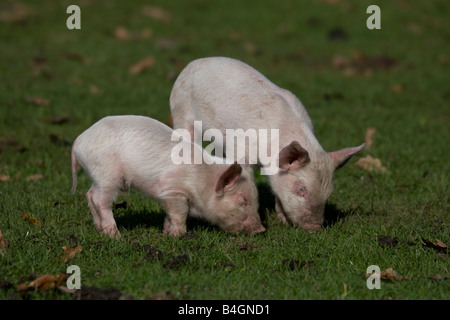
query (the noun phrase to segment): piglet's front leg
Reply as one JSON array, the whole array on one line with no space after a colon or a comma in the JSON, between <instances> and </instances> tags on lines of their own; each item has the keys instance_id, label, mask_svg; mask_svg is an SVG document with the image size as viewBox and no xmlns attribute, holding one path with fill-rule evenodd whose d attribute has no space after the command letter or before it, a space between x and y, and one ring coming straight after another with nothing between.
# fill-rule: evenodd
<instances>
[{"instance_id":1,"label":"piglet's front leg","mask_svg":"<svg viewBox=\"0 0 450 320\"><path fill-rule=\"evenodd\" d=\"M186 234L186 221L189 211L189 206L187 197L178 195L164 198L164 199L161 203L165 212L166 212L166 217L164 223L164 233L176 237Z\"/></svg>"},{"instance_id":2,"label":"piglet's front leg","mask_svg":"<svg viewBox=\"0 0 450 320\"><path fill-rule=\"evenodd\" d=\"M284 212L281 202L277 196L276 198L275 209L277 216L278 220L284 224L289 224L288 220Z\"/></svg>"}]
</instances>

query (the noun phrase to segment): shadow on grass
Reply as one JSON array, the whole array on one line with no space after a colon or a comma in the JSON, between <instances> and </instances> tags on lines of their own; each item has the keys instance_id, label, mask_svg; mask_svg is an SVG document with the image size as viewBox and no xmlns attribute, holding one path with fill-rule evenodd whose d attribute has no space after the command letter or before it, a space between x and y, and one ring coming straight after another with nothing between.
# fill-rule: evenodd
<instances>
[{"instance_id":1,"label":"shadow on grass","mask_svg":"<svg viewBox=\"0 0 450 320\"><path fill-rule=\"evenodd\" d=\"M150 210L148 211L144 210L140 210L136 211L132 209L128 208L125 211L121 210L115 210L114 215L119 230L122 228L129 230L142 227L143 228L156 228L157 230L162 232L164 228L164 220L166 215L164 211L154 210ZM214 229L215 227L209 224L205 221L200 219L188 217L186 224L187 227L187 231L191 231L195 229L205 230L208 229Z\"/></svg>"},{"instance_id":2,"label":"shadow on grass","mask_svg":"<svg viewBox=\"0 0 450 320\"><path fill-rule=\"evenodd\" d=\"M329 228L331 227L340 220L346 218L344 217L350 216L354 214L354 210L348 211L343 211L339 209L338 209L336 205L331 203L326 203L324 213L324 218L323 227L325 228Z\"/></svg>"},{"instance_id":3,"label":"shadow on grass","mask_svg":"<svg viewBox=\"0 0 450 320\"><path fill-rule=\"evenodd\" d=\"M265 183L261 183L257 185L259 201L259 207L258 212L262 221L263 225L267 225L266 223L268 213L274 211L275 209L275 197L271 189L269 184Z\"/></svg>"},{"instance_id":4,"label":"shadow on grass","mask_svg":"<svg viewBox=\"0 0 450 320\"><path fill-rule=\"evenodd\" d=\"M259 196L259 213L263 224L266 224L267 215L275 210L275 197L271 189L269 184L264 183L257 185ZM335 223L344 218L353 214L354 214L354 210L344 211L340 210L335 204L330 203L326 203L324 213L324 220L323 227L326 228L332 227Z\"/></svg>"},{"instance_id":5,"label":"shadow on grass","mask_svg":"<svg viewBox=\"0 0 450 320\"><path fill-rule=\"evenodd\" d=\"M152 227L162 231L164 226L165 212L158 210L134 210L128 207L123 209L117 208L114 211L114 216L119 229L122 228L130 230L140 227L148 228ZM268 213L275 211L275 197L270 188L270 185L265 183L257 184L259 199L259 209L258 211L263 225L267 226ZM327 203L325 206L323 227L327 228L331 227L340 220L355 213L355 210L343 211L339 209L335 204ZM204 220L196 218L188 217L187 222L187 231L197 230L218 229L218 227L212 225Z\"/></svg>"}]
</instances>

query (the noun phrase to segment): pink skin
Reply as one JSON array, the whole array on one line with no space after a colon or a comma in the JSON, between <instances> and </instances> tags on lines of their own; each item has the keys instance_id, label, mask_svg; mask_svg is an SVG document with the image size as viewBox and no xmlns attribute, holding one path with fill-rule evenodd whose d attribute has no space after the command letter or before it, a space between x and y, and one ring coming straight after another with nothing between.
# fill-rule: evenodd
<instances>
[{"instance_id":1,"label":"pink skin","mask_svg":"<svg viewBox=\"0 0 450 320\"><path fill-rule=\"evenodd\" d=\"M186 233L186 217L190 215L202 218L228 232L251 234L264 232L258 213L258 203L257 190L250 171L246 167L239 164L186 164L176 165L171 160L171 150L179 142L171 142L172 129L153 119L139 116L113 116L102 119L77 137L72 148L72 174L73 178L72 193L76 191L77 171L80 167L84 168L94 183L86 195L93 218L97 230L113 238L119 238L120 234L113 216L112 205L119 191L128 191L130 187L136 188L159 202L166 213L163 232L176 237ZM187 141L181 141L190 148L202 148Z\"/></svg>"},{"instance_id":2,"label":"pink skin","mask_svg":"<svg viewBox=\"0 0 450 320\"><path fill-rule=\"evenodd\" d=\"M224 57L209 57L195 60L188 64L174 83L170 98L170 102L174 128L191 128L195 121L202 121L202 133L212 128L220 130L224 135L228 129L254 130L263 129L279 129L278 143L269 140L269 149L279 157L275 160L271 156L268 163L259 158L259 164L265 169L279 166L278 173L267 175L272 189L276 197L276 214L281 221L306 229L317 230L322 226L325 204L333 189L333 178L335 171L343 166L355 154L364 148L364 144L358 147L348 148L326 153L315 136L312 122L306 110L298 98L290 92L277 86L255 69L240 61ZM248 158L248 150L261 148L258 143L249 141L246 151Z\"/></svg>"}]
</instances>

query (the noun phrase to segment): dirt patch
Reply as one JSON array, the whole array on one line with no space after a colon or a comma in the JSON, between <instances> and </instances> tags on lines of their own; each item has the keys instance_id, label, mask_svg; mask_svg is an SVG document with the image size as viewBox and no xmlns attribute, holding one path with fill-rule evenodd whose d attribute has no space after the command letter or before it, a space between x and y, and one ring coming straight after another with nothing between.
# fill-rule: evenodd
<instances>
[{"instance_id":1,"label":"dirt patch","mask_svg":"<svg viewBox=\"0 0 450 320\"><path fill-rule=\"evenodd\" d=\"M395 247L397 246L399 242L397 237L392 238L387 236L382 235L378 235L377 237L378 241L379 244L385 247Z\"/></svg>"},{"instance_id":2,"label":"dirt patch","mask_svg":"<svg viewBox=\"0 0 450 320\"><path fill-rule=\"evenodd\" d=\"M126 298L128 296L123 296L121 292L116 288L110 287L103 289L93 286L92 287L86 286L82 286L82 288L76 291L73 295L73 299L78 300L117 300Z\"/></svg>"},{"instance_id":3,"label":"dirt patch","mask_svg":"<svg viewBox=\"0 0 450 320\"><path fill-rule=\"evenodd\" d=\"M155 261L162 259L163 255L163 253L161 250L157 249L151 245L144 245L144 249L146 252L145 258L146 260Z\"/></svg>"},{"instance_id":4,"label":"dirt patch","mask_svg":"<svg viewBox=\"0 0 450 320\"><path fill-rule=\"evenodd\" d=\"M190 261L189 257L185 254L182 255L178 256L177 256L174 258L165 262L162 266L167 269L177 269L189 263Z\"/></svg>"}]
</instances>

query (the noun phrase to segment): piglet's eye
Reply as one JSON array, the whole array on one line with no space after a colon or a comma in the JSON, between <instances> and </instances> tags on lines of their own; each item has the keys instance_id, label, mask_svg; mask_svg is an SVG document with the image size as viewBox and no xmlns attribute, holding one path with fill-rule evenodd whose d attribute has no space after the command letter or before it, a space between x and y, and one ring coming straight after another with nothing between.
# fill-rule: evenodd
<instances>
[{"instance_id":1,"label":"piglet's eye","mask_svg":"<svg viewBox=\"0 0 450 320\"><path fill-rule=\"evenodd\" d=\"M245 196L239 196L238 199L238 204L241 206L246 206L247 204L247 200Z\"/></svg>"},{"instance_id":2,"label":"piglet's eye","mask_svg":"<svg viewBox=\"0 0 450 320\"><path fill-rule=\"evenodd\" d=\"M305 187L299 186L296 191L297 195L301 196L302 197L306 197L307 195L307 189Z\"/></svg>"}]
</instances>

